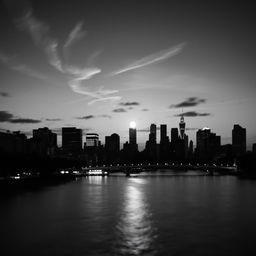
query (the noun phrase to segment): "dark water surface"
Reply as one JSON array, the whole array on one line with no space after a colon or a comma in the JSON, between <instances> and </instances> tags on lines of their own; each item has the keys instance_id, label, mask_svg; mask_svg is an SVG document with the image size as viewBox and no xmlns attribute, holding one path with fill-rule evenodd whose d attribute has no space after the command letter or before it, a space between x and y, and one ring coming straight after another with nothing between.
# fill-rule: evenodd
<instances>
[{"instance_id":1,"label":"dark water surface","mask_svg":"<svg viewBox=\"0 0 256 256\"><path fill-rule=\"evenodd\" d=\"M39 190L25 191L14 195L3 197L0 202L0 255L43 255L56 256L75 255L207 255L256 255L256 181L242 180L232 176L205 176L189 173L182 175L173 175L172 171L168 174L149 175L127 178L123 176L95 177L88 177L60 185L45 187Z\"/></svg>"}]
</instances>

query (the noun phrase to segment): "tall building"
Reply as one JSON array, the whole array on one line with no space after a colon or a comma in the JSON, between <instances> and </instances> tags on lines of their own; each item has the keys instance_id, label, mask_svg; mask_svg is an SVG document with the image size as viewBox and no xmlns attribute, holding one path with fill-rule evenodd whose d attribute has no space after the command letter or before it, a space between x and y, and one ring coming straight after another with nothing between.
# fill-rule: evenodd
<instances>
[{"instance_id":1,"label":"tall building","mask_svg":"<svg viewBox=\"0 0 256 256\"><path fill-rule=\"evenodd\" d=\"M106 152L116 154L114 153L118 153L120 150L120 136L117 134L115 133L110 136L105 136L105 148Z\"/></svg>"},{"instance_id":2,"label":"tall building","mask_svg":"<svg viewBox=\"0 0 256 256\"><path fill-rule=\"evenodd\" d=\"M136 128L129 128L129 144L133 144L131 145L137 144L137 134L136 136L137 132L136 134Z\"/></svg>"},{"instance_id":3,"label":"tall building","mask_svg":"<svg viewBox=\"0 0 256 256\"><path fill-rule=\"evenodd\" d=\"M149 140L154 141L156 141L157 135L156 136L157 132L157 128L155 124L151 124L150 127L150 131Z\"/></svg>"},{"instance_id":4,"label":"tall building","mask_svg":"<svg viewBox=\"0 0 256 256\"><path fill-rule=\"evenodd\" d=\"M46 155L50 155L50 156L54 155L55 152L57 147L57 134L52 132L49 128L45 127L44 128L40 128L36 129L33 130L33 139L36 144L37 144L38 152L39 154L43 156Z\"/></svg>"},{"instance_id":5,"label":"tall building","mask_svg":"<svg viewBox=\"0 0 256 256\"><path fill-rule=\"evenodd\" d=\"M138 151L137 138L137 133L136 128L129 128L129 148L131 153L136 153Z\"/></svg>"},{"instance_id":6,"label":"tall building","mask_svg":"<svg viewBox=\"0 0 256 256\"><path fill-rule=\"evenodd\" d=\"M233 152L235 155L239 155L245 153L246 151L246 128L244 128L237 124L235 124L232 131L232 144Z\"/></svg>"},{"instance_id":7,"label":"tall building","mask_svg":"<svg viewBox=\"0 0 256 256\"><path fill-rule=\"evenodd\" d=\"M166 140L167 134L167 125L165 124L161 124L160 127L160 144L164 142Z\"/></svg>"},{"instance_id":8,"label":"tall building","mask_svg":"<svg viewBox=\"0 0 256 256\"><path fill-rule=\"evenodd\" d=\"M86 142L85 146L88 147L98 147L99 145L99 135L96 133L87 133L86 136Z\"/></svg>"},{"instance_id":9,"label":"tall building","mask_svg":"<svg viewBox=\"0 0 256 256\"><path fill-rule=\"evenodd\" d=\"M63 127L62 130L62 147L65 152L69 152L71 153L78 152L82 150L82 129L78 129L75 127Z\"/></svg>"},{"instance_id":10,"label":"tall building","mask_svg":"<svg viewBox=\"0 0 256 256\"><path fill-rule=\"evenodd\" d=\"M214 133L211 132L210 128L204 128L199 130L198 130L196 135L197 145L196 149L197 157L202 160L205 159L210 160L208 159L213 159L216 154L220 150L221 138Z\"/></svg>"},{"instance_id":11,"label":"tall building","mask_svg":"<svg viewBox=\"0 0 256 256\"><path fill-rule=\"evenodd\" d=\"M156 131L157 133L157 128L155 124L151 124L150 127L149 139L148 140L146 143L146 147L145 148L146 154L148 158L152 162L156 162L157 158L157 136Z\"/></svg>"},{"instance_id":12,"label":"tall building","mask_svg":"<svg viewBox=\"0 0 256 256\"><path fill-rule=\"evenodd\" d=\"M174 143L178 141L178 136L179 138L178 133L178 128L172 128L171 131L171 142Z\"/></svg>"},{"instance_id":13,"label":"tall building","mask_svg":"<svg viewBox=\"0 0 256 256\"><path fill-rule=\"evenodd\" d=\"M180 138L183 139L184 139L185 130L185 126L186 124L184 120L184 116L182 115L180 119L179 127L180 129Z\"/></svg>"},{"instance_id":14,"label":"tall building","mask_svg":"<svg viewBox=\"0 0 256 256\"><path fill-rule=\"evenodd\" d=\"M160 137L159 154L159 159L161 162L168 161L169 159L170 152L170 148L169 137L167 135L167 125L165 124L161 124L160 127Z\"/></svg>"}]
</instances>

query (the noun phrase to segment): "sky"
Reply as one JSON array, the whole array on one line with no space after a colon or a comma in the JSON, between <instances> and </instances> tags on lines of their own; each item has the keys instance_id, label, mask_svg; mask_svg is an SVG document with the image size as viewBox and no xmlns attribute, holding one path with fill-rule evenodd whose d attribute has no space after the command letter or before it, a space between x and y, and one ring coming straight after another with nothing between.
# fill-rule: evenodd
<instances>
[{"instance_id":1,"label":"sky","mask_svg":"<svg viewBox=\"0 0 256 256\"><path fill-rule=\"evenodd\" d=\"M61 135L61 127L70 126L81 128L86 132L97 132L104 144L104 137L113 133L119 133L122 143L128 140L129 123L134 120L137 125L137 139L142 148L147 139L150 124L167 124L169 136L171 128L178 127L180 116L183 113L189 138L195 142L196 130L207 127L220 136L222 144L231 143L232 129L234 124L239 124L247 129L247 145L250 150L252 143L256 143L256 117L255 113L256 79L255 75L256 59L256 44L254 7L249 1L161 1L139 0L98 1L74 0L70 1L50 0L1 0L0 5L0 130L22 131L29 135L33 129L46 126Z\"/></svg>"}]
</instances>

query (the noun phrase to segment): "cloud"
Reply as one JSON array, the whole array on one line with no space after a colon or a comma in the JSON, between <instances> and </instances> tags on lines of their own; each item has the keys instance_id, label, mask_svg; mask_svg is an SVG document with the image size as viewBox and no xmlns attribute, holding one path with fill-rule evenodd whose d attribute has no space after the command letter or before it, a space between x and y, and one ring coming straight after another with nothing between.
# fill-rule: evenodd
<instances>
[{"instance_id":1,"label":"cloud","mask_svg":"<svg viewBox=\"0 0 256 256\"><path fill-rule=\"evenodd\" d=\"M10 96L9 93L5 92L0 92L0 96L5 97L9 97Z\"/></svg>"},{"instance_id":2,"label":"cloud","mask_svg":"<svg viewBox=\"0 0 256 256\"><path fill-rule=\"evenodd\" d=\"M147 56L132 63L114 72L112 75L116 75L132 70L136 69L156 63L163 61L180 53L183 49L185 45L185 43L182 43L175 46Z\"/></svg>"},{"instance_id":3,"label":"cloud","mask_svg":"<svg viewBox=\"0 0 256 256\"><path fill-rule=\"evenodd\" d=\"M145 112L148 111L150 110L145 108L140 111L143 111Z\"/></svg>"},{"instance_id":4,"label":"cloud","mask_svg":"<svg viewBox=\"0 0 256 256\"><path fill-rule=\"evenodd\" d=\"M176 115L173 116L179 117L181 116L192 117L205 116L209 116L212 114L208 113L199 113L195 111L191 111L183 113Z\"/></svg>"},{"instance_id":5,"label":"cloud","mask_svg":"<svg viewBox=\"0 0 256 256\"><path fill-rule=\"evenodd\" d=\"M121 106L137 106L141 104L137 102L136 102L122 102L118 104Z\"/></svg>"},{"instance_id":6,"label":"cloud","mask_svg":"<svg viewBox=\"0 0 256 256\"><path fill-rule=\"evenodd\" d=\"M98 117L107 118L111 119L113 117L111 115L103 114L102 115L98 115Z\"/></svg>"},{"instance_id":7,"label":"cloud","mask_svg":"<svg viewBox=\"0 0 256 256\"><path fill-rule=\"evenodd\" d=\"M28 118L14 118L16 119L12 119L8 122L13 123L23 123L21 124L28 123L39 123L42 121L40 120Z\"/></svg>"},{"instance_id":8,"label":"cloud","mask_svg":"<svg viewBox=\"0 0 256 256\"><path fill-rule=\"evenodd\" d=\"M11 57L7 55L2 52L0 52L0 61L5 65L11 69L27 75L31 77L38 78L36 79L46 80L47 78L47 77L40 73L34 70L28 66L24 64L19 63L14 57Z\"/></svg>"},{"instance_id":9,"label":"cloud","mask_svg":"<svg viewBox=\"0 0 256 256\"><path fill-rule=\"evenodd\" d=\"M47 118L44 120L52 122L62 121L62 119L60 118Z\"/></svg>"},{"instance_id":10,"label":"cloud","mask_svg":"<svg viewBox=\"0 0 256 256\"><path fill-rule=\"evenodd\" d=\"M68 37L63 47L64 49L65 56L67 53L67 49L73 44L77 41L83 38L87 33L87 32L82 30L83 24L81 21L80 23L76 24L76 25L73 29L68 36Z\"/></svg>"},{"instance_id":11,"label":"cloud","mask_svg":"<svg viewBox=\"0 0 256 256\"><path fill-rule=\"evenodd\" d=\"M0 122L7 122L13 118L13 114L12 114L7 111L0 111Z\"/></svg>"},{"instance_id":12,"label":"cloud","mask_svg":"<svg viewBox=\"0 0 256 256\"><path fill-rule=\"evenodd\" d=\"M13 117L15 116L7 111L0 111L0 122L18 123L39 123L42 121L40 120L28 118Z\"/></svg>"},{"instance_id":13,"label":"cloud","mask_svg":"<svg viewBox=\"0 0 256 256\"><path fill-rule=\"evenodd\" d=\"M95 116L93 115L86 115L88 116L78 117L75 119L85 119L86 120L95 118Z\"/></svg>"},{"instance_id":14,"label":"cloud","mask_svg":"<svg viewBox=\"0 0 256 256\"><path fill-rule=\"evenodd\" d=\"M205 99L201 99L197 97L190 97L188 98L184 101L177 104L172 105L171 104L169 108L180 108L189 107L196 106L202 103L205 103L206 101Z\"/></svg>"},{"instance_id":15,"label":"cloud","mask_svg":"<svg viewBox=\"0 0 256 256\"><path fill-rule=\"evenodd\" d=\"M118 109L114 109L113 112L118 113L122 113L127 111L123 108L116 108Z\"/></svg>"}]
</instances>

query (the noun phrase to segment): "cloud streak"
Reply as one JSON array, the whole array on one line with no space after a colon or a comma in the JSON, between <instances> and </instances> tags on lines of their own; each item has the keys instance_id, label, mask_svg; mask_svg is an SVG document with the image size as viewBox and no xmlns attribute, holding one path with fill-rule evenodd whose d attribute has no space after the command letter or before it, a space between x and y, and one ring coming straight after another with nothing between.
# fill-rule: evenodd
<instances>
[{"instance_id":1,"label":"cloud streak","mask_svg":"<svg viewBox=\"0 0 256 256\"><path fill-rule=\"evenodd\" d=\"M172 105L171 104L169 108L177 108L192 107L196 106L202 103L205 103L206 101L205 99L201 99L197 97L190 97L188 98L184 101L177 104Z\"/></svg>"},{"instance_id":2,"label":"cloud streak","mask_svg":"<svg viewBox=\"0 0 256 256\"><path fill-rule=\"evenodd\" d=\"M114 72L112 75L116 75L129 71L140 68L156 63L163 61L174 56L178 54L182 51L185 46L185 43L182 43L175 46L147 56L132 63Z\"/></svg>"},{"instance_id":3,"label":"cloud streak","mask_svg":"<svg viewBox=\"0 0 256 256\"><path fill-rule=\"evenodd\" d=\"M123 108L116 108L118 109L114 109L113 112L116 113L123 113L127 111Z\"/></svg>"},{"instance_id":4,"label":"cloud streak","mask_svg":"<svg viewBox=\"0 0 256 256\"><path fill-rule=\"evenodd\" d=\"M24 64L20 64L14 57L11 57L7 55L2 52L0 52L0 60L4 65L13 70L17 71L21 73L29 76L35 78L42 80L46 80L47 78L47 77L40 73L32 69L28 66Z\"/></svg>"},{"instance_id":5,"label":"cloud streak","mask_svg":"<svg viewBox=\"0 0 256 256\"><path fill-rule=\"evenodd\" d=\"M3 97L10 97L9 93L5 92L0 92L0 96Z\"/></svg>"},{"instance_id":6,"label":"cloud streak","mask_svg":"<svg viewBox=\"0 0 256 256\"><path fill-rule=\"evenodd\" d=\"M121 106L137 106L141 104L138 102L122 102L118 104Z\"/></svg>"},{"instance_id":7,"label":"cloud streak","mask_svg":"<svg viewBox=\"0 0 256 256\"><path fill-rule=\"evenodd\" d=\"M209 113L199 113L195 111L190 111L176 115L173 116L179 117L181 116L190 117L194 117L211 116L211 114Z\"/></svg>"},{"instance_id":8,"label":"cloud streak","mask_svg":"<svg viewBox=\"0 0 256 256\"><path fill-rule=\"evenodd\" d=\"M18 123L23 123L21 124L28 123L39 123L42 121L40 120L28 118L24 118L16 117L11 113L10 113L7 111L0 111L0 122Z\"/></svg>"}]
</instances>

